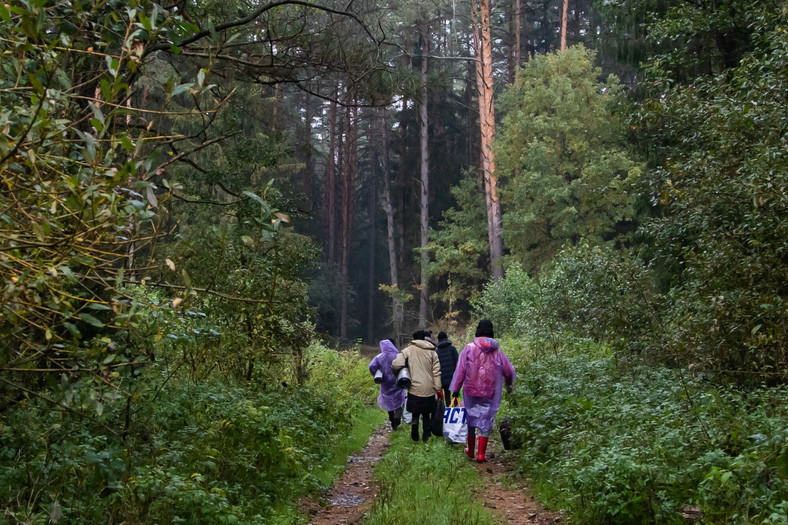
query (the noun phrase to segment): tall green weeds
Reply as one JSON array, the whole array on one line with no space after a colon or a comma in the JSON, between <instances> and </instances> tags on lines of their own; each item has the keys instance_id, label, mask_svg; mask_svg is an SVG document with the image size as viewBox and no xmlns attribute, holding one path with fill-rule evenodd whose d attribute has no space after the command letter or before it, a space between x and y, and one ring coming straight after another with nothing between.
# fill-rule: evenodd
<instances>
[{"instance_id":1,"label":"tall green weeds","mask_svg":"<svg viewBox=\"0 0 788 525\"><path fill-rule=\"evenodd\" d=\"M236 382L215 379L198 382L153 367L146 372L148 389L142 389L129 403L127 413L113 407L96 419L87 421L68 412L52 411L51 405L27 400L27 410L14 411L0 430L0 502L8 518L25 523L143 523L232 524L293 523L298 520L295 499L329 486L348 452L363 445L373 428L383 421L383 412L373 409L374 391L365 360L354 353L341 354L325 348L309 347L312 377L300 386L277 383Z\"/></svg>"},{"instance_id":2,"label":"tall green weeds","mask_svg":"<svg viewBox=\"0 0 788 525\"><path fill-rule=\"evenodd\" d=\"M716 386L702 375L693 376L687 371L642 365L622 366L600 349L529 360L522 350L513 353L519 376L514 401L510 409L516 434L522 442L521 459L524 470L535 480L538 492L554 504L568 509L579 523L685 523L682 513L696 507L702 514L701 523L788 523L788 388L764 386L747 390Z\"/></svg>"}]
</instances>

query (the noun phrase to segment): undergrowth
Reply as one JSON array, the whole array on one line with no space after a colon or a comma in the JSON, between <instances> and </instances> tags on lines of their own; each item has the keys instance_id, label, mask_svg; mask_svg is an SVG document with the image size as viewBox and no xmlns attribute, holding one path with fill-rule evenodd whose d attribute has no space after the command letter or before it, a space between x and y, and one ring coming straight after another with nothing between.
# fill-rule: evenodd
<instances>
[{"instance_id":1,"label":"undergrowth","mask_svg":"<svg viewBox=\"0 0 788 525\"><path fill-rule=\"evenodd\" d=\"M309 493L323 490L331 484L349 452L362 447L374 427L382 422L384 414L373 408L375 388L367 370L368 362L354 353L341 353L315 346L309 350L312 376L302 386L267 382L195 381L156 369L148 371L151 388L130 401L127 419L120 410L109 411L90 422L66 412L51 411L51 406L33 399L27 401L27 410L16 410L0 431L0 500L8 520L24 523L142 523L231 524L296 523L296 500ZM36 496L37 505L25 505Z\"/></svg>"},{"instance_id":2,"label":"undergrowth","mask_svg":"<svg viewBox=\"0 0 788 525\"><path fill-rule=\"evenodd\" d=\"M700 511L699 523L735 523L788 524L788 387L782 386L738 387L714 382L710 376L640 362L622 363L599 347L542 355L538 359L513 343L508 346L519 375L514 398L507 409L513 417L514 431L522 443L521 466L532 480L539 496L550 504L569 510L575 523L686 523L683 513Z\"/></svg>"}]
</instances>

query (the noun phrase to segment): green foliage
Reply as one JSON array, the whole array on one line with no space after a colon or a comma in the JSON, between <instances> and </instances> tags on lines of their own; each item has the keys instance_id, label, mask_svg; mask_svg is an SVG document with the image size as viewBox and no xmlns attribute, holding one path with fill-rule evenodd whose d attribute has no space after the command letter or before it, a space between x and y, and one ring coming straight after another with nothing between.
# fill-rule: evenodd
<instances>
[{"instance_id":1,"label":"green foliage","mask_svg":"<svg viewBox=\"0 0 788 525\"><path fill-rule=\"evenodd\" d=\"M683 523L682 506L699 506L703 523L786 523L788 519L784 502L788 494L788 471L784 466L788 451L785 446L788 391L782 387L762 387L745 390L714 387L701 377L691 377L680 371L641 365L623 369L613 359L597 352L582 352L528 361L527 366L519 366L515 405L511 408L515 433L523 440L522 467L537 480L537 487L552 486L544 495L553 498L553 503L568 509L574 518L584 523ZM525 358L511 353L516 364Z\"/></svg>"},{"instance_id":2,"label":"green foliage","mask_svg":"<svg viewBox=\"0 0 788 525\"><path fill-rule=\"evenodd\" d=\"M654 61L648 69L651 89L633 119L640 136L648 137L650 153L655 169L650 172L645 190L655 207L654 217L644 225L642 251L669 284L671 307L666 321L670 332L670 350L689 363L742 375L785 379L788 368L788 320L785 308L788 234L788 200L786 196L788 165L784 156L788 102L785 70L788 60L785 11L768 2L753 2L743 9L752 41L738 63L717 75L694 78L690 84L675 83L670 57ZM654 38L667 30L693 35L701 22L692 8L671 12L672 18L655 29ZM703 22L719 30L714 18Z\"/></svg>"},{"instance_id":3,"label":"green foliage","mask_svg":"<svg viewBox=\"0 0 788 525\"><path fill-rule=\"evenodd\" d=\"M554 349L566 345L572 340L588 340L609 345L613 350L630 352L659 348L664 339L660 332L664 299L654 291L651 274L639 260L626 253L601 246L580 245L562 250L536 279L532 279L517 264L508 268L506 276L498 283L489 283L478 301L474 303L478 316L492 319L498 332L517 336L539 346L546 345Z\"/></svg>"},{"instance_id":4,"label":"green foliage","mask_svg":"<svg viewBox=\"0 0 788 525\"><path fill-rule=\"evenodd\" d=\"M0 500L5 510L19 521L38 522L47 519L84 523L126 522L147 523L267 523L283 508L292 508L297 498L325 486L336 475L348 449L347 437L352 430L354 448L383 417L381 411L361 408L374 402L375 384L369 379L368 361L315 346L309 349L313 378L297 388L273 383L262 384L209 380L195 382L174 375L178 369L149 368L134 399L114 401L129 411L108 410L96 421L86 421L69 412L52 411L47 403L34 399L8 416L0 433ZM102 425L118 430L116 434L102 429Z\"/></svg>"},{"instance_id":5,"label":"green foliage","mask_svg":"<svg viewBox=\"0 0 788 525\"><path fill-rule=\"evenodd\" d=\"M503 235L514 259L522 263L527 271L533 271L556 254L565 243L576 244L582 239L594 244L619 238L618 225L632 219L630 187L639 177L640 169L626 150L623 118L614 112L621 99L621 86L613 75L600 82L601 70L593 67L594 53L577 45L563 52L537 56L527 62L519 72L516 81L501 98L501 107L505 115L496 143L497 159L502 177Z\"/></svg>"},{"instance_id":6,"label":"green foliage","mask_svg":"<svg viewBox=\"0 0 788 525\"><path fill-rule=\"evenodd\" d=\"M379 388L371 379L368 367L369 361L360 358L357 351L344 351L340 352L315 344L308 348L308 369L309 383L313 385L333 385L341 399L354 399L365 406L375 406Z\"/></svg>"},{"instance_id":7,"label":"green foliage","mask_svg":"<svg viewBox=\"0 0 788 525\"><path fill-rule=\"evenodd\" d=\"M363 523L367 525L403 525L415 523L431 523L445 525L460 523L472 525L493 524L493 519L481 504L474 502L472 494L483 482L475 468L470 464L458 446L450 446L434 438L426 445L411 441L408 431L398 431L393 433L391 440L392 446L376 467L375 474L381 486L372 509Z\"/></svg>"},{"instance_id":8,"label":"green foliage","mask_svg":"<svg viewBox=\"0 0 788 525\"><path fill-rule=\"evenodd\" d=\"M0 168L0 290L0 367L7 373L1 390L13 398L23 384L37 392L41 373L80 370L89 373L114 367L115 342L106 337L132 325L135 302L117 290L129 277L130 254L150 241L159 181L153 182L160 161L142 143L152 135L129 124L139 118L131 86L147 48L163 38L176 39L185 29L179 18L165 18L159 7L146 1L129 6L113 1L103 9L89 9L79 6L19 2L2 7L0 30Z\"/></svg>"},{"instance_id":9,"label":"green foliage","mask_svg":"<svg viewBox=\"0 0 788 525\"><path fill-rule=\"evenodd\" d=\"M431 253L431 260L428 266L428 272L431 277L439 277L446 280L446 287L432 297L445 303L451 307L460 301L468 302L477 296L480 283L486 279L489 266L489 247L486 228L486 208L482 183L479 177L474 174L468 174L450 191L456 200L456 206L445 211L439 229L430 229L429 242L426 249Z\"/></svg>"}]
</instances>

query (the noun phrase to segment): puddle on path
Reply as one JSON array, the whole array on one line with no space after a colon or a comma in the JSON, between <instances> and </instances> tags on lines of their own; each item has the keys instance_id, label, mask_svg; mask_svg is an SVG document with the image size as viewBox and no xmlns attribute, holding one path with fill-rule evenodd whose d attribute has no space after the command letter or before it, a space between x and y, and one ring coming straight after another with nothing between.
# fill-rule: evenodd
<instances>
[{"instance_id":1,"label":"puddle on path","mask_svg":"<svg viewBox=\"0 0 788 525\"><path fill-rule=\"evenodd\" d=\"M350 525L358 523L363 519L365 513L377 495L377 489L373 474L375 463L381 459L385 450L389 445L390 428L386 425L373 433L364 449L359 454L349 457L345 471L328 495L324 496L320 502L311 499L302 501L301 506L302 511L309 516L311 525L330 525L345 524Z\"/></svg>"}]
</instances>

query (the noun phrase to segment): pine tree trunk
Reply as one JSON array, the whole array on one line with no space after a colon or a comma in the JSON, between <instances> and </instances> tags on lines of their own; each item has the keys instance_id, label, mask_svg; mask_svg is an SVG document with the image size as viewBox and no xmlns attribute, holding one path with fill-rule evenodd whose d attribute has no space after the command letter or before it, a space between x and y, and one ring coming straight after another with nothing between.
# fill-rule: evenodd
<instances>
[{"instance_id":1,"label":"pine tree trunk","mask_svg":"<svg viewBox=\"0 0 788 525\"><path fill-rule=\"evenodd\" d=\"M421 205L420 224L420 246L422 250L420 257L420 274L421 280L420 284L419 321L421 327L426 323L428 304L428 278L427 269L429 260L426 248L428 241L429 215L429 161L428 138L428 97L427 82L429 43L428 31L425 25L422 37L421 82L422 80L420 115L420 146L421 160L420 164L421 186L420 201Z\"/></svg>"},{"instance_id":2,"label":"pine tree trunk","mask_svg":"<svg viewBox=\"0 0 788 525\"><path fill-rule=\"evenodd\" d=\"M514 49L515 45L515 8L513 4L508 7L509 17L509 24L508 39L507 43L508 47L507 58L507 83L511 85L514 81L515 75L515 53Z\"/></svg>"},{"instance_id":3,"label":"pine tree trunk","mask_svg":"<svg viewBox=\"0 0 788 525\"><path fill-rule=\"evenodd\" d=\"M384 188L384 210L386 214L387 222L387 241L389 256L391 287L398 287L398 259L395 240L395 222L391 191L389 164L389 150L388 129L386 119L386 109L382 109L381 130L383 153L382 157ZM392 296L392 326L395 336L399 337L402 332L404 314L402 306L396 296Z\"/></svg>"},{"instance_id":4,"label":"pine tree trunk","mask_svg":"<svg viewBox=\"0 0 788 525\"><path fill-rule=\"evenodd\" d=\"M313 107L310 103L308 97L305 103L304 142L303 149L304 159L303 182L303 188L305 207L306 210L313 210L313 186L314 172L313 161L312 130ZM306 233L311 235L313 223L311 215L307 218Z\"/></svg>"},{"instance_id":5,"label":"pine tree trunk","mask_svg":"<svg viewBox=\"0 0 788 525\"><path fill-rule=\"evenodd\" d=\"M522 65L521 54L521 19L522 15L521 10L521 0L515 0L515 7L514 11L515 27L515 69L519 69Z\"/></svg>"},{"instance_id":6,"label":"pine tree trunk","mask_svg":"<svg viewBox=\"0 0 788 525\"><path fill-rule=\"evenodd\" d=\"M355 170L356 118L351 118L356 111L348 107L345 112L345 134L343 172L342 234L341 245L341 286L340 309L340 339L344 341L347 337L349 277L349 266L353 211L355 200Z\"/></svg>"},{"instance_id":7,"label":"pine tree trunk","mask_svg":"<svg viewBox=\"0 0 788 525\"><path fill-rule=\"evenodd\" d=\"M474 25L474 40L477 54L475 58L480 118L482 176L484 180L486 204L488 220L488 237L490 249L491 271L493 279L498 282L503 276L502 260L503 248L501 233L501 212L499 199L497 193L497 179L495 175L495 161L492 143L495 132L492 63L490 13L490 0L479 0L478 4L474 3L472 14Z\"/></svg>"},{"instance_id":8,"label":"pine tree trunk","mask_svg":"<svg viewBox=\"0 0 788 525\"><path fill-rule=\"evenodd\" d=\"M377 193L375 168L373 169L369 186L369 195L368 199L369 211L369 232L368 257L369 261L368 270L368 275L367 340L368 344L374 344L374 335L375 303L374 299L375 293L375 259L376 225ZM373 151L374 163L373 165L376 169L379 164L378 152L378 148L374 148Z\"/></svg>"},{"instance_id":9,"label":"pine tree trunk","mask_svg":"<svg viewBox=\"0 0 788 525\"><path fill-rule=\"evenodd\" d=\"M329 107L329 149L327 163L327 175L326 188L328 204L327 216L326 220L328 227L327 267L333 268L336 260L335 252L336 240L336 223L335 219L336 215L336 159L337 153L336 149L337 115L337 106L336 102L332 100Z\"/></svg>"},{"instance_id":10,"label":"pine tree trunk","mask_svg":"<svg viewBox=\"0 0 788 525\"><path fill-rule=\"evenodd\" d=\"M568 5L568 0L563 0L562 15L561 21L560 40L560 50L562 51L566 50L567 44L566 36L567 34Z\"/></svg>"}]
</instances>

